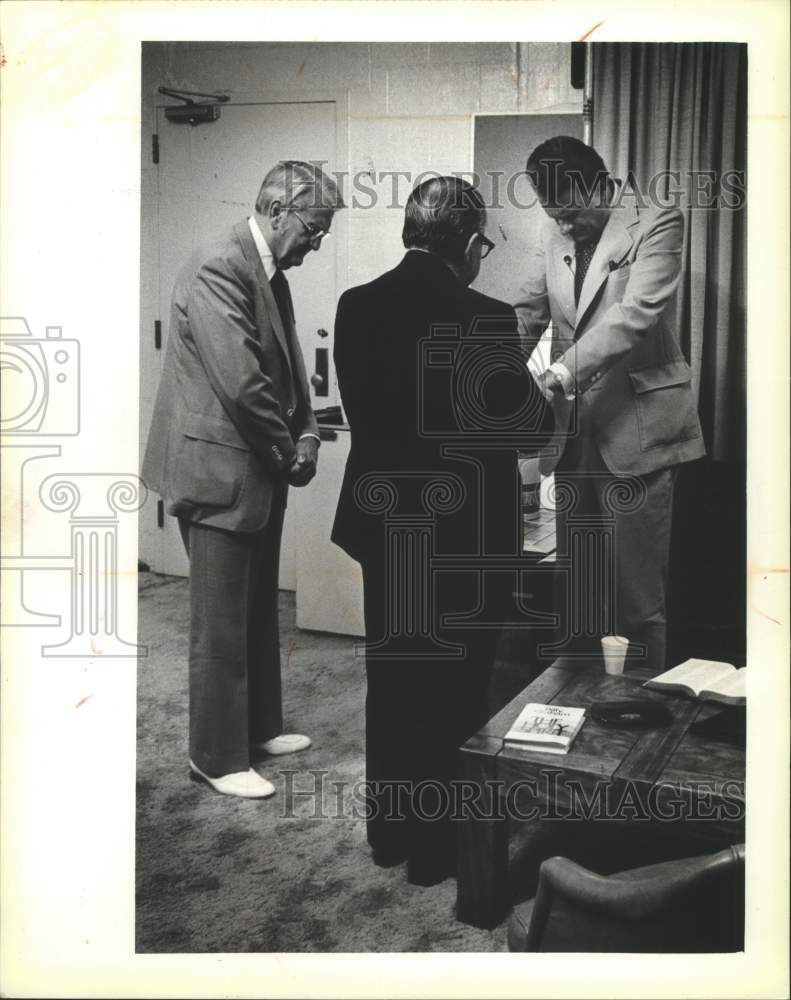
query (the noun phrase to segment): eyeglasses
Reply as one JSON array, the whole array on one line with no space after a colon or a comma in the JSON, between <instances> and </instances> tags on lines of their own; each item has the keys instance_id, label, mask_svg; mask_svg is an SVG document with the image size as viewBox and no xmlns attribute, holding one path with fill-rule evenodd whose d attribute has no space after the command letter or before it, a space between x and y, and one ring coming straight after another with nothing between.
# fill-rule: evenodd
<instances>
[{"instance_id":1,"label":"eyeglasses","mask_svg":"<svg viewBox=\"0 0 791 1000\"><path fill-rule=\"evenodd\" d=\"M477 235L481 245L481 260L485 259L491 252L495 248L496 244L480 233Z\"/></svg>"},{"instance_id":2,"label":"eyeglasses","mask_svg":"<svg viewBox=\"0 0 791 1000\"><path fill-rule=\"evenodd\" d=\"M305 229L309 236L311 243L319 245L325 237L330 235L329 231L321 228L312 223L306 222L296 209L290 208L289 210L297 217Z\"/></svg>"}]
</instances>

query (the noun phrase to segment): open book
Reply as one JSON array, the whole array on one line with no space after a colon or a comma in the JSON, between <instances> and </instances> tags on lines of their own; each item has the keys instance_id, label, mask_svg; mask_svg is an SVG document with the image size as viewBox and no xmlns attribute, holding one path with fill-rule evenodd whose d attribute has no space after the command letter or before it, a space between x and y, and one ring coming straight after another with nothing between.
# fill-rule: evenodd
<instances>
[{"instance_id":1,"label":"open book","mask_svg":"<svg viewBox=\"0 0 791 1000\"><path fill-rule=\"evenodd\" d=\"M549 753L566 754L585 719L585 710L581 708L533 703L527 703L504 738L504 746Z\"/></svg>"},{"instance_id":2,"label":"open book","mask_svg":"<svg viewBox=\"0 0 791 1000\"><path fill-rule=\"evenodd\" d=\"M703 700L712 700L735 706L746 705L746 668L738 669L727 663L692 658L660 675L645 682L643 686L657 690L680 691Z\"/></svg>"}]
</instances>

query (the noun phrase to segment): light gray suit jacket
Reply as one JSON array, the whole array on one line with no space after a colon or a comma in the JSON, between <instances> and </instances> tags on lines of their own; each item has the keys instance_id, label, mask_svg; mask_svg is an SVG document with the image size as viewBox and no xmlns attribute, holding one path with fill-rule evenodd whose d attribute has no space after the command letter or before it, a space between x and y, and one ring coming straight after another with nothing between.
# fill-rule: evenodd
<instances>
[{"instance_id":1,"label":"light gray suit jacket","mask_svg":"<svg viewBox=\"0 0 791 1000\"><path fill-rule=\"evenodd\" d=\"M613 208L586 275L578 306L574 305L573 242L562 235L553 220L544 221L537 250L528 263L527 279L515 304L525 348L530 352L550 322L553 326L551 361L561 361L577 380L577 404L555 399L556 421L560 428L577 418L579 431L591 433L609 469L614 473L643 474L701 457L705 451L692 383L692 373L683 356L676 334L672 298L679 280L683 232L683 215L676 209L639 209L632 205Z\"/></svg>"},{"instance_id":2,"label":"light gray suit jacket","mask_svg":"<svg viewBox=\"0 0 791 1000\"><path fill-rule=\"evenodd\" d=\"M229 531L252 532L266 526L275 492L286 496L285 472L295 457L296 440L305 432L317 433L301 351L298 343L289 296L289 322L284 326L246 221L241 222L209 249L197 252L181 272L174 287L169 338L142 471L148 486L163 497L168 513Z\"/></svg>"}]
</instances>

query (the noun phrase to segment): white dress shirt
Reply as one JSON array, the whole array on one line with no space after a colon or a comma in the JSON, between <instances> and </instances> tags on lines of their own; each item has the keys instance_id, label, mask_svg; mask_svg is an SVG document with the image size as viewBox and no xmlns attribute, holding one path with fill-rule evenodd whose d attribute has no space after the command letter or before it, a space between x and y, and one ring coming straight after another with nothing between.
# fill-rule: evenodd
<instances>
[{"instance_id":1,"label":"white dress shirt","mask_svg":"<svg viewBox=\"0 0 791 1000\"><path fill-rule=\"evenodd\" d=\"M251 216L248 220L248 226L260 257L267 280L271 282L277 270L277 266L272 253L262 233L255 217ZM319 436L311 432L307 432L300 435L299 440L306 438L313 438L320 442Z\"/></svg>"},{"instance_id":2,"label":"white dress shirt","mask_svg":"<svg viewBox=\"0 0 791 1000\"><path fill-rule=\"evenodd\" d=\"M248 225L253 239L260 257L267 279L271 281L277 269L277 266L271 251L265 240L255 217L251 216L248 220Z\"/></svg>"}]
</instances>

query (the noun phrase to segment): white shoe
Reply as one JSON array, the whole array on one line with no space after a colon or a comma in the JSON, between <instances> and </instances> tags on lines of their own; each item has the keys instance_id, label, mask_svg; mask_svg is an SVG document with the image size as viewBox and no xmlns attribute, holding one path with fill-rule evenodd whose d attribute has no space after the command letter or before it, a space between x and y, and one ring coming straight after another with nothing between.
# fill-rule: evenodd
<instances>
[{"instance_id":1,"label":"white shoe","mask_svg":"<svg viewBox=\"0 0 791 1000\"><path fill-rule=\"evenodd\" d=\"M247 798L268 798L275 794L276 789L273 784L264 778L251 768L245 772L237 772L214 778L210 777L201 771L190 759L189 762L192 780L203 781L210 785L214 790L222 794L231 795Z\"/></svg>"},{"instance_id":2,"label":"white shoe","mask_svg":"<svg viewBox=\"0 0 791 1000\"><path fill-rule=\"evenodd\" d=\"M262 753L273 756L283 755L293 753L307 748L311 746L311 741L309 737L298 734L282 734L273 738L258 745L258 748Z\"/></svg>"}]
</instances>

